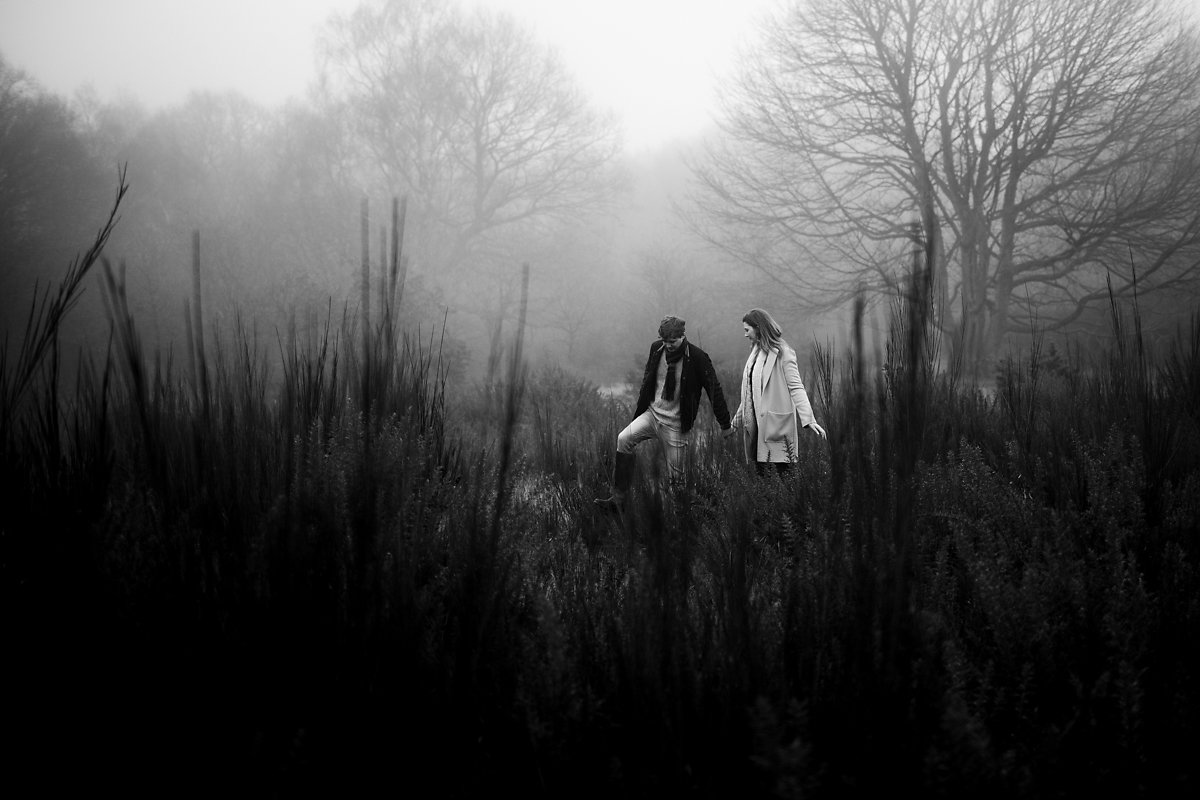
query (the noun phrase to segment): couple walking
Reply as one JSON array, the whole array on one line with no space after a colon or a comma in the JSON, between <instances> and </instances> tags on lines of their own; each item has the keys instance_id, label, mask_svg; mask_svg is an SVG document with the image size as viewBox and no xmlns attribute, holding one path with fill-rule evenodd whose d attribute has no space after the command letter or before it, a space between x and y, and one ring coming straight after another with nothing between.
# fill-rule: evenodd
<instances>
[{"instance_id":1,"label":"couple walking","mask_svg":"<svg viewBox=\"0 0 1200 800\"><path fill-rule=\"evenodd\" d=\"M782 472L795 460L800 427L807 428L824 438L827 434L816 421L800 376L795 352L783 338L781 328L765 310L755 308L743 316L743 332L752 345L742 374L739 405L731 420L723 392L708 354L685 338L685 321L673 316L663 317L658 330L659 339L652 343L632 421L618 434L611 497L596 500L597 504L612 511L621 508L631 485L637 444L656 437L662 445L671 484L681 484L686 455L702 392L707 393L712 410L726 437L741 430L745 461L754 464L761 475L770 465Z\"/></svg>"}]
</instances>

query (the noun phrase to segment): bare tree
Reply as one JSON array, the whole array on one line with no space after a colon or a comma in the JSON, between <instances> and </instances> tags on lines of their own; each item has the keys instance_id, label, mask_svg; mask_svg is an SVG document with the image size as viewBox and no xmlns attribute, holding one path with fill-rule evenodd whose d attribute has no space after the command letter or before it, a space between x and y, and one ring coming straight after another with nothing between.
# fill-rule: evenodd
<instances>
[{"instance_id":1,"label":"bare tree","mask_svg":"<svg viewBox=\"0 0 1200 800\"><path fill-rule=\"evenodd\" d=\"M441 0L387 0L365 3L351 14L331 20L324 39L324 96L347 117L367 156L363 164L364 183L377 175L383 177L382 193L409 196L409 250L415 269L440 276L455 307L481 318L495 341L516 300L521 260L513 247L537 234L539 228L587 211L608 197L607 166L618 148L611 120L592 111L553 52L539 45L509 17L478 11L468 16Z\"/></svg>"},{"instance_id":2,"label":"bare tree","mask_svg":"<svg viewBox=\"0 0 1200 800\"><path fill-rule=\"evenodd\" d=\"M843 304L854 291L893 287L905 260L911 225L927 206L940 221L938 273L946 329L953 329L967 363L975 366L994 353L1007 334L1037 325L1055 330L1080 323L1105 294L1109 277L1118 294L1141 293L1196 288L1200 247L1200 69L1195 32L1159 0L810 0L796 3L766 31L762 49L750 58L726 97L725 135L696 167L701 193L698 229L710 240L772 276L800 302L823 308Z\"/></svg>"}]
</instances>

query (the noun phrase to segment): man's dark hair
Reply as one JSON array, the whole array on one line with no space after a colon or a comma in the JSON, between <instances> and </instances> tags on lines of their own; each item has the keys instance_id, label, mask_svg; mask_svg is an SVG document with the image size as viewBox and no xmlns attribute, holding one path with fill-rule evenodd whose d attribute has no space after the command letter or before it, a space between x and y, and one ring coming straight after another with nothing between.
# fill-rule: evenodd
<instances>
[{"instance_id":1,"label":"man's dark hair","mask_svg":"<svg viewBox=\"0 0 1200 800\"><path fill-rule=\"evenodd\" d=\"M660 338L664 340L679 338L685 336L685 321L673 315L667 315L661 319L658 331Z\"/></svg>"}]
</instances>

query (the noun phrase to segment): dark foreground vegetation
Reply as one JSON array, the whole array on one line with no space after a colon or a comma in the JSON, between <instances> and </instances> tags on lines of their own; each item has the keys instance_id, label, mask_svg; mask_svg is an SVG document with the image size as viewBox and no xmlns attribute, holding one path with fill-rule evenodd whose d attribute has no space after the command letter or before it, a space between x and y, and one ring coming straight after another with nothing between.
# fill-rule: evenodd
<instances>
[{"instance_id":1,"label":"dark foreground vegetation","mask_svg":"<svg viewBox=\"0 0 1200 800\"><path fill-rule=\"evenodd\" d=\"M962 797L1185 796L1196 790L1200 716L1194 636L1200 628L1200 326L1153 352L1140 339L1135 309L1113 308L1114 344L1098 359L1031 345L985 393L937 362L921 292L898 303L882 366L859 343L816 350L812 394L831 440L801 442L800 466L785 477L756 478L712 429L700 432L686 491L660 491L652 452L643 452L631 509L618 521L596 514L591 499L605 492L613 441L630 408L557 368L525 371L518 337L504 386L448 389L435 335L401 332L385 282L365 336L355 318L332 316L320 337L206 336L196 296L188 354L143 353L118 270L99 261L101 239L32 316L19 353L3 365L3 594L8 778L50 795L81 789L161 796L714 797ZM109 354L73 376L58 375L55 327L94 264L114 323Z\"/></svg>"}]
</instances>

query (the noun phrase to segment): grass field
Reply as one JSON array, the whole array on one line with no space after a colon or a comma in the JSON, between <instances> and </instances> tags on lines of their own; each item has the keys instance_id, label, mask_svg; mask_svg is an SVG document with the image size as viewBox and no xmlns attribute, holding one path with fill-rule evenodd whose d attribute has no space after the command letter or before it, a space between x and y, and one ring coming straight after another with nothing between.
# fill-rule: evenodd
<instances>
[{"instance_id":1,"label":"grass field","mask_svg":"<svg viewBox=\"0 0 1200 800\"><path fill-rule=\"evenodd\" d=\"M317 339L263 343L247 332L222 343L205 334L199 313L186 364L144 352L115 270L108 270L107 295L115 334L109 354L75 376L58 375L54 332L78 287L70 274L31 320L19 357L3 364L3 573L10 771L45 793L98 788L159 796L479 796L513 792L526 797L966 797L1183 796L1195 791L1200 718L1195 637L1200 627L1200 329L1195 322L1166 350L1148 352L1135 313L1113 306L1113 344L1100 359L1031 349L1009 360L986 392L937 367L921 304L898 303L884 365L853 345L819 348L810 367L814 405L830 439L799 442L799 466L784 477L756 478L703 410L684 491L662 491L653 448L642 447L631 505L622 519L597 514L591 499L606 493L614 440L631 413L627 400L555 367L526 368L517 340L503 385L448 388L436 336L403 330L384 301L365 335L352 315L331 319ZM99 248L77 263L79 281L99 260Z\"/></svg>"}]
</instances>

